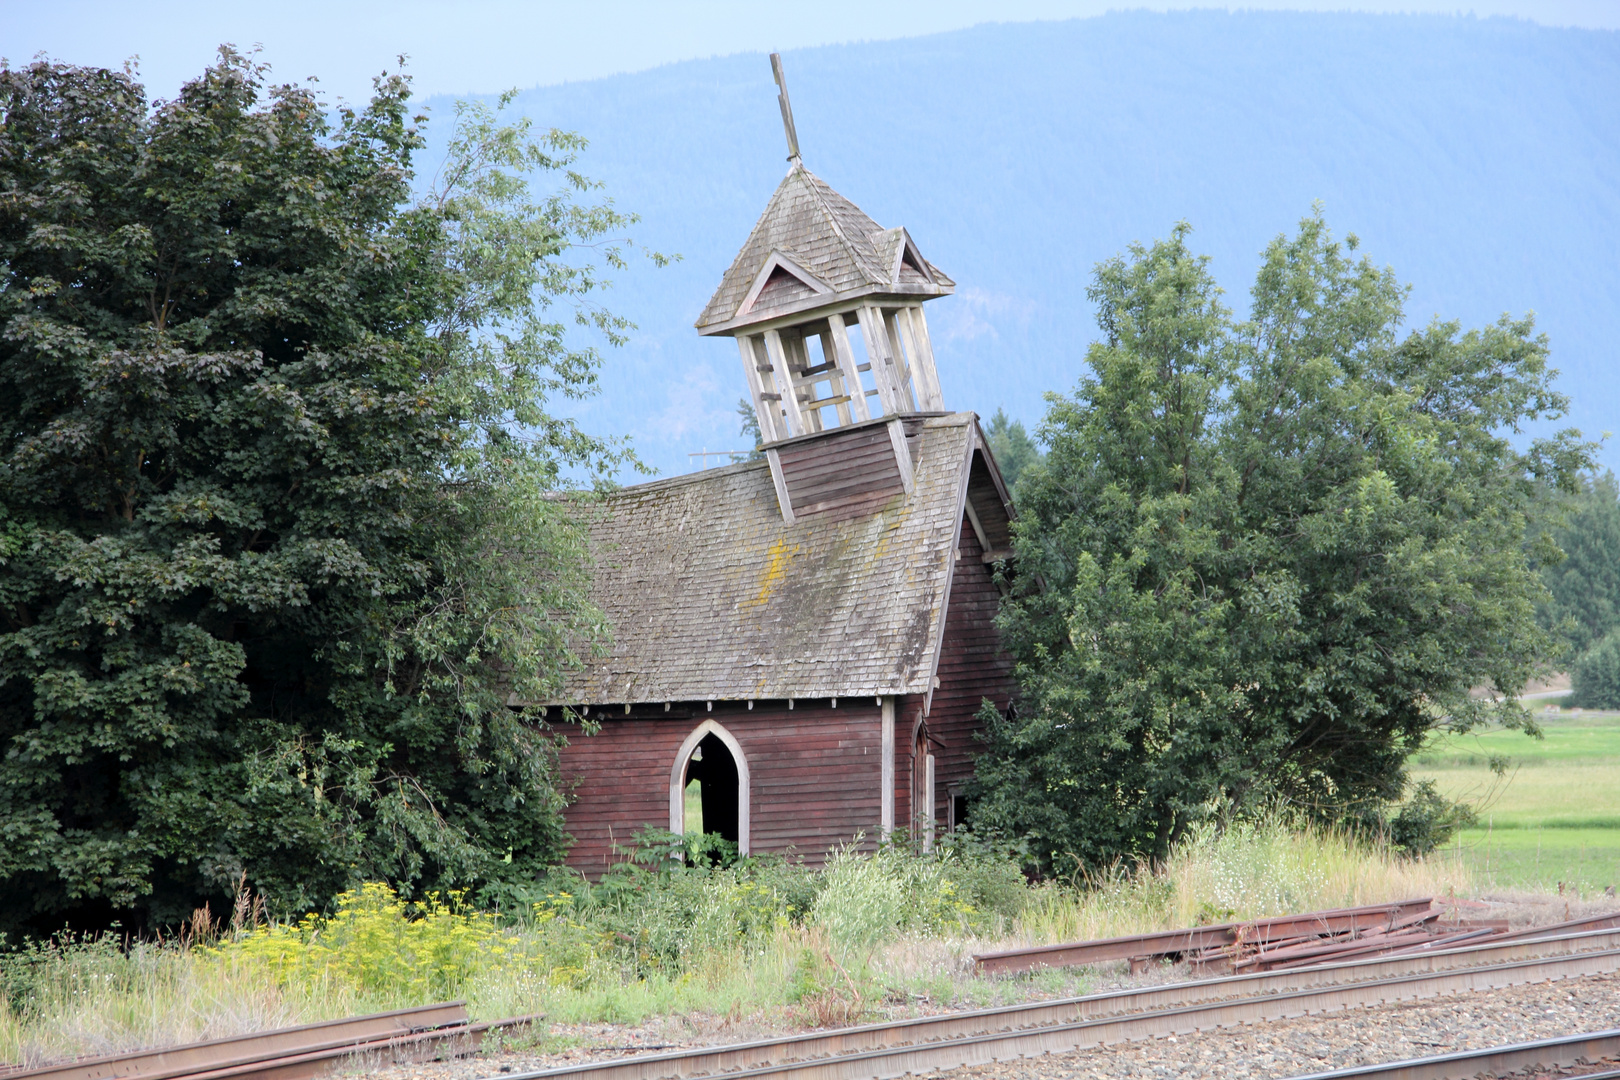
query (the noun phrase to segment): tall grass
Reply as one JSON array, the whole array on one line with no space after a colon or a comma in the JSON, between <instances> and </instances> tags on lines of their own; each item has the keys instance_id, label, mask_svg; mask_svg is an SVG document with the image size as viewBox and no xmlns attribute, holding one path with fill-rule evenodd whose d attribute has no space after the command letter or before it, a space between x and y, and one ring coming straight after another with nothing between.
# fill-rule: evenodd
<instances>
[{"instance_id":1,"label":"tall grass","mask_svg":"<svg viewBox=\"0 0 1620 1080\"><path fill-rule=\"evenodd\" d=\"M1461 861L1445 853L1416 860L1336 829L1290 828L1280 821L1235 824L1223 830L1203 827L1184 840L1161 867L1121 868L1091 878L1078 889L1047 885L1033 889L1010 937L1027 944L1088 939L1429 896L1468 893L1472 880Z\"/></svg>"},{"instance_id":2,"label":"tall grass","mask_svg":"<svg viewBox=\"0 0 1620 1080\"><path fill-rule=\"evenodd\" d=\"M1051 974L1015 985L972 977L970 953L1022 943L1048 943L1469 890L1467 874L1454 859L1407 860L1337 832L1292 829L1277 821L1196 832L1160 867L1118 868L1082 882L1028 885L1009 855L959 849L921 857L895 845L870 856L839 851L820 872L781 860L753 860L725 869L653 869L631 865L596 885L560 877L508 902L499 914L466 909L458 896L408 904L379 884L346 895L329 916L201 928L184 941L122 945L109 939L58 941L0 955L0 1062L24 1063L189 1041L462 997L476 1018L542 1013L555 1022L639 1022L662 1014L745 1019L758 1028L840 1024L913 1003L979 1002L1075 988L1074 976Z\"/></svg>"}]
</instances>

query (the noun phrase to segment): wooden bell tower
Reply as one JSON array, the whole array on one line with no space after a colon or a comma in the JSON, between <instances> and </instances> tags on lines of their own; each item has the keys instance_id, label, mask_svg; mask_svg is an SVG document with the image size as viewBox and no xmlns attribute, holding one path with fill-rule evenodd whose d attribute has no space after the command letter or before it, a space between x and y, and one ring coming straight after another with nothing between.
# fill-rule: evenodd
<instances>
[{"instance_id":1,"label":"wooden bell tower","mask_svg":"<svg viewBox=\"0 0 1620 1080\"><path fill-rule=\"evenodd\" d=\"M955 283L927 261L903 228L884 229L802 165L779 54L771 57L788 145L789 170L696 324L701 335L735 337L784 519L790 522L809 514L851 515L910 492L914 483L906 420L945 412L922 303L953 292Z\"/></svg>"}]
</instances>

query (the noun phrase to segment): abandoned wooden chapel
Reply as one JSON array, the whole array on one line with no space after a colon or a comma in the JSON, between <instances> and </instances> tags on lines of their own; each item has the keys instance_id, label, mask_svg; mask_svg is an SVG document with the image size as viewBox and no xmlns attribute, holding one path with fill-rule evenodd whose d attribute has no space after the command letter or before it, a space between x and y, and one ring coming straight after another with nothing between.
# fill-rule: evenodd
<instances>
[{"instance_id":1,"label":"abandoned wooden chapel","mask_svg":"<svg viewBox=\"0 0 1620 1080\"><path fill-rule=\"evenodd\" d=\"M1012 505L974 413L945 410L922 304L953 292L953 282L924 258L904 228L883 229L802 165L778 57L772 57L790 153L788 172L695 325L700 335L735 338L762 440L763 458L621 489L591 509L592 598L611 622L612 648L573 673L553 706L568 706L600 723L596 734L574 736L559 761L573 800L564 815L574 839L568 863L595 877L621 859L633 836L648 826L686 832L686 787L700 784L701 829L735 842L741 854L794 851L813 864L860 834L868 848L900 826L925 847L962 818L975 750L976 714L986 698L1005 709L1011 692L1010 668L992 625L1000 594L992 571L1009 556Z\"/></svg>"}]
</instances>

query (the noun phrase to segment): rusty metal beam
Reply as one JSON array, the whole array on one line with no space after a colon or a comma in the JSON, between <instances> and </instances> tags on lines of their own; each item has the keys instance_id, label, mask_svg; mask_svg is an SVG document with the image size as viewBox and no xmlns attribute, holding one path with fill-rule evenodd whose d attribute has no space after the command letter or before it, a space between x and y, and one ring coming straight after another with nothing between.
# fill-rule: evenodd
<instances>
[{"instance_id":1,"label":"rusty metal beam","mask_svg":"<svg viewBox=\"0 0 1620 1080\"><path fill-rule=\"evenodd\" d=\"M1504 1076L1532 1069L1562 1068L1581 1062L1596 1062L1620 1056L1620 1029L1615 1029L1404 1061L1300 1076L1293 1080L1458 1080L1480 1076ZM1620 1070L1606 1070L1601 1072L1580 1074L1585 1080L1599 1080L1620 1076Z\"/></svg>"},{"instance_id":2,"label":"rusty metal beam","mask_svg":"<svg viewBox=\"0 0 1620 1080\"><path fill-rule=\"evenodd\" d=\"M305 1080L324 1074L347 1058L358 1055L402 1061L441 1055L448 1046L452 1053L471 1053L489 1030L531 1023L537 1016L469 1024L464 1002L456 1001L171 1047L66 1062L5 1074L8 1080Z\"/></svg>"},{"instance_id":3,"label":"rusty metal beam","mask_svg":"<svg viewBox=\"0 0 1620 1080\"><path fill-rule=\"evenodd\" d=\"M1060 945L1011 950L975 955L976 969L983 973L1013 973L1044 967L1066 967L1117 960L1170 955L1236 944L1262 945L1296 938L1363 931L1388 926L1406 917L1430 910L1432 898L1427 897L1398 903L1309 913L1238 923L1230 923Z\"/></svg>"}]
</instances>

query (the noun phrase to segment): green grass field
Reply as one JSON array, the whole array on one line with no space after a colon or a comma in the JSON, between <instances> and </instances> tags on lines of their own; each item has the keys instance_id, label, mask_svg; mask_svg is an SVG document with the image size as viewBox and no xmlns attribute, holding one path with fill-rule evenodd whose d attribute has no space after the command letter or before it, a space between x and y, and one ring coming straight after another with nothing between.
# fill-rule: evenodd
<instances>
[{"instance_id":1,"label":"green grass field","mask_svg":"<svg viewBox=\"0 0 1620 1080\"><path fill-rule=\"evenodd\" d=\"M1492 730L1439 741L1412 760L1412 772L1415 779L1433 779L1444 794L1474 802L1480 808L1480 826L1463 831L1455 843L1483 886L1551 888L1561 881L1587 894L1620 883L1620 714L1537 709L1536 716L1546 736L1538 741L1516 731ZM1493 755L1508 760L1507 774L1498 778L1488 766Z\"/></svg>"}]
</instances>

